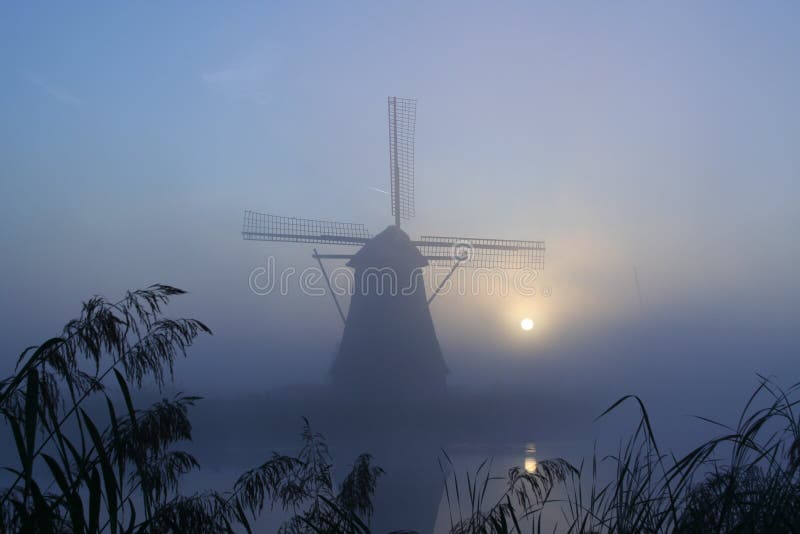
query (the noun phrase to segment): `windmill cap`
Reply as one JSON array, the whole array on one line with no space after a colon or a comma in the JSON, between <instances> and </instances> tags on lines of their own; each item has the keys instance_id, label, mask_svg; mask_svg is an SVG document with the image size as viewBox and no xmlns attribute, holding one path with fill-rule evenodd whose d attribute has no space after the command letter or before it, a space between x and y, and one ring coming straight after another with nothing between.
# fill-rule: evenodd
<instances>
[{"instance_id":1,"label":"windmill cap","mask_svg":"<svg viewBox=\"0 0 800 534\"><path fill-rule=\"evenodd\" d=\"M428 266L428 261L411 241L408 235L398 227L393 225L388 227L383 231L368 241L350 260L347 265L356 269L372 267L377 268L387 267L406 270Z\"/></svg>"}]
</instances>

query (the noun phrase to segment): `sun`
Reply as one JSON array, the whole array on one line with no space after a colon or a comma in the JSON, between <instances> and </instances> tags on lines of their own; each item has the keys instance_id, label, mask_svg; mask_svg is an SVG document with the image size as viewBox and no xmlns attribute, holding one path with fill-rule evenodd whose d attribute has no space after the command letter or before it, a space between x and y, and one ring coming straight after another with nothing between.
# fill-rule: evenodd
<instances>
[{"instance_id":1,"label":"sun","mask_svg":"<svg viewBox=\"0 0 800 534\"><path fill-rule=\"evenodd\" d=\"M522 330L529 331L533 329L534 325L534 323L532 319L528 318L523 318L520 324Z\"/></svg>"}]
</instances>

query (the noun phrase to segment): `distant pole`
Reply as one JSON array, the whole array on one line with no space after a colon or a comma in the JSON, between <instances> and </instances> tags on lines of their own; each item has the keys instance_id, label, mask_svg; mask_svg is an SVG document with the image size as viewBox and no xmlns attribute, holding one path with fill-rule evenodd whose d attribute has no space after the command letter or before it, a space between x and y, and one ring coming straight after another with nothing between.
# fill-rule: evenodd
<instances>
[{"instance_id":1,"label":"distant pole","mask_svg":"<svg viewBox=\"0 0 800 534\"><path fill-rule=\"evenodd\" d=\"M394 169L394 199L395 222L397 227L400 228L400 176L398 160L399 156L398 151L397 124L397 120L396 97L391 97L392 111L392 120L394 151L394 159L393 163Z\"/></svg>"},{"instance_id":2,"label":"distant pole","mask_svg":"<svg viewBox=\"0 0 800 534\"><path fill-rule=\"evenodd\" d=\"M314 248L313 251L314 252L313 257L317 260L329 291L342 321L346 325L346 320L337 298L334 292L333 292L331 284L326 271L319 255L316 248Z\"/></svg>"},{"instance_id":3,"label":"distant pole","mask_svg":"<svg viewBox=\"0 0 800 534\"><path fill-rule=\"evenodd\" d=\"M643 301L641 291L640 283L639 281L638 270L636 266L634 266L634 274L637 293L640 309L643 309Z\"/></svg>"}]
</instances>

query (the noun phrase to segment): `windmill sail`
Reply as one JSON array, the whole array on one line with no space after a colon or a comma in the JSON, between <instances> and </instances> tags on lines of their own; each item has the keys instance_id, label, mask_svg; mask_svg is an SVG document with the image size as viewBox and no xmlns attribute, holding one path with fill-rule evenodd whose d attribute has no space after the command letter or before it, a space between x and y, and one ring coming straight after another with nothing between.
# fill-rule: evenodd
<instances>
[{"instance_id":1,"label":"windmill sail","mask_svg":"<svg viewBox=\"0 0 800 534\"><path fill-rule=\"evenodd\" d=\"M245 210L242 235L245 240L291 242L302 243L314 243L350 245L361 245L367 242L370 238L368 230L363 224L349 223L278 216Z\"/></svg>"},{"instance_id":2,"label":"windmill sail","mask_svg":"<svg viewBox=\"0 0 800 534\"><path fill-rule=\"evenodd\" d=\"M518 269L524 268L540 270L544 268L544 261L545 245L543 241L529 241L437 236L421 236L421 240L413 242L431 263L438 264L453 264L457 262L464 267Z\"/></svg>"},{"instance_id":3,"label":"windmill sail","mask_svg":"<svg viewBox=\"0 0 800 534\"><path fill-rule=\"evenodd\" d=\"M401 226L399 221L411 219L415 215L414 196L414 144L416 113L416 100L393 97L389 97L388 101L390 165L392 212L397 226Z\"/></svg>"}]
</instances>

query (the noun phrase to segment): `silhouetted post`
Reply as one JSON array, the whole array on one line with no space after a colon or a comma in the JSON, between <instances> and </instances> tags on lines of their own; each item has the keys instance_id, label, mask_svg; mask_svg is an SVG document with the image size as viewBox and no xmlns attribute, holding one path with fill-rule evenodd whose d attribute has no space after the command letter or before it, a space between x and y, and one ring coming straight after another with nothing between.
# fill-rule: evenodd
<instances>
[{"instance_id":1,"label":"silhouetted post","mask_svg":"<svg viewBox=\"0 0 800 534\"><path fill-rule=\"evenodd\" d=\"M333 292L331 284L326 271L319 255L315 247L313 250L313 257L317 260L322 273L329 291L339 314L343 322L346 323L346 320L337 298L334 292Z\"/></svg>"}]
</instances>

